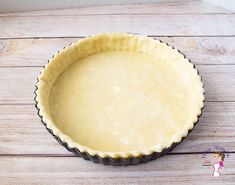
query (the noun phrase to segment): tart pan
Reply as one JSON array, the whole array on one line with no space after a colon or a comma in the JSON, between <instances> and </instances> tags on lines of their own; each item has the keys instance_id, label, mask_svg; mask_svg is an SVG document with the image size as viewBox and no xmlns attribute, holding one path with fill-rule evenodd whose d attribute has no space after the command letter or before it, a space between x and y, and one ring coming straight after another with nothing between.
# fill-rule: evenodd
<instances>
[{"instance_id":1,"label":"tart pan","mask_svg":"<svg viewBox=\"0 0 235 185\"><path fill-rule=\"evenodd\" d=\"M68 150L78 156L96 163L101 163L105 165L131 165L148 162L148 161L153 160L165 154L171 150L177 145L191 132L201 116L204 105L204 91L202 82L198 72L188 59L179 51L165 43L161 41L144 36L138 35L118 33L106 33L88 37L70 45L65 47L50 59L38 78L38 81L36 85L35 95L36 109L37 107L39 117L48 130L60 144L64 146ZM191 123L186 130L179 134L166 144L159 147L146 148L134 150L130 145L130 150L124 150L120 147L120 151L113 151L101 144L102 150L84 145L84 139L82 144L74 140L73 135L69 135L68 133L63 133L63 128L67 128L64 122L56 118L52 118L52 114L57 115L59 112L53 112L55 108L54 104L60 101L61 97L53 98L58 95L52 91L53 88L62 86L60 85L55 85L62 74L74 63L90 56L91 55L101 52L123 51L150 54L156 52L158 56L164 54L161 59L162 61L167 60L168 52L171 57L172 53L183 62L190 64L189 70L193 70L193 76L197 78L194 82L199 85L194 89L198 90L198 100L196 96L197 103L196 110ZM85 54L78 57L68 57L68 55L73 56L80 52L85 52ZM67 60L69 59L74 60L67 65L67 61L63 61L64 55ZM94 131L94 135L90 133L90 137L96 137L96 133ZM58 126L54 119L57 119L57 122L62 122ZM60 65L61 65L63 69L54 67ZM115 127L114 129L107 131L110 132L115 131ZM94 51L86 53L89 49ZM117 57L115 53L111 56ZM121 55L125 55L125 53L121 53ZM53 101L51 99L55 99L57 101ZM99 139L99 135L97 135L97 139ZM140 138L143 139L140 134ZM56 92L57 89L53 91Z\"/></svg>"}]
</instances>

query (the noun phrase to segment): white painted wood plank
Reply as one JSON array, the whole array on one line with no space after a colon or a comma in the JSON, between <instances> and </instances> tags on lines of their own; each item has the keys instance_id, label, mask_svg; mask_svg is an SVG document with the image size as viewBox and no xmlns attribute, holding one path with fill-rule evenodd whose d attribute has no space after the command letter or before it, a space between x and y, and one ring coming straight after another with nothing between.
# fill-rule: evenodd
<instances>
[{"instance_id":1,"label":"white painted wood plank","mask_svg":"<svg viewBox=\"0 0 235 185\"><path fill-rule=\"evenodd\" d=\"M32 16L36 16L55 15L53 16L62 15L84 15L91 14L89 15L106 14L170 14L174 13L181 14L189 13L191 14L195 13L199 14L212 13L232 13L229 10L206 3L202 1L184 1L180 2L166 2L147 4L134 4L124 5L92 6L82 7L74 9L53 10L24 12L8 13L0 14L0 16L26 16L30 17Z\"/></svg>"},{"instance_id":2,"label":"white painted wood plank","mask_svg":"<svg viewBox=\"0 0 235 185\"><path fill-rule=\"evenodd\" d=\"M59 50L65 46L73 42L76 42L80 38L56 38L54 39L18 39L0 40L0 67L3 66L44 66L47 62L49 58ZM156 37L159 39L173 46L178 49L182 52L195 64L235 64L235 50L234 45L235 41L235 37Z\"/></svg>"},{"instance_id":3,"label":"white painted wood plank","mask_svg":"<svg viewBox=\"0 0 235 185\"><path fill-rule=\"evenodd\" d=\"M183 36L190 35L211 35L209 36L218 35L235 35L235 14L192 14L188 15L180 14L166 14L164 15L95 15L97 16L89 15L67 15L50 16L20 17L12 17L10 16L0 17L0 38L9 38L40 37L48 37L85 36L105 32L128 32L152 35L163 35L170 36L179 35Z\"/></svg>"},{"instance_id":4,"label":"white painted wood plank","mask_svg":"<svg viewBox=\"0 0 235 185\"><path fill-rule=\"evenodd\" d=\"M5 83L0 83L0 104L7 104L11 103L15 104L16 103L33 103L35 85L37 81L37 77L39 74L41 70L41 68L34 68L30 67L26 68L24 67L20 67L22 68L0 68L0 80Z\"/></svg>"},{"instance_id":5,"label":"white painted wood plank","mask_svg":"<svg viewBox=\"0 0 235 185\"><path fill-rule=\"evenodd\" d=\"M204 66L202 65L198 65L197 68L202 76L204 84L205 84L206 96L206 100L209 101L234 101L235 89L235 65L225 65L221 66L213 65L214 66L208 65Z\"/></svg>"},{"instance_id":6,"label":"white painted wood plank","mask_svg":"<svg viewBox=\"0 0 235 185\"><path fill-rule=\"evenodd\" d=\"M0 157L0 179L3 185L8 185L12 184L17 185L46 184L55 185L59 184L121 184L125 185L130 184L155 184L159 183L164 184L223 184L229 185L230 184L234 184L235 164L235 154L230 154L229 158L225 158L224 164L224 168L221 174L221 177L212 177L212 168L207 166L202 166L202 157L201 153L196 155L169 155L148 163L136 166L119 167L107 166L92 163L76 157L55 157L51 158L45 157Z\"/></svg>"}]
</instances>

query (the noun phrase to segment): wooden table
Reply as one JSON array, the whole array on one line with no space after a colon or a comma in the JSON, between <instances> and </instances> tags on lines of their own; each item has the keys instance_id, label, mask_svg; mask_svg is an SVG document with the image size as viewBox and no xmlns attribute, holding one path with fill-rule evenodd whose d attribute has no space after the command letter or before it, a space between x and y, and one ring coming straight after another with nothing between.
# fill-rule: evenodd
<instances>
[{"instance_id":1,"label":"wooden table","mask_svg":"<svg viewBox=\"0 0 235 185\"><path fill-rule=\"evenodd\" d=\"M0 146L0 184L4 185L11 184L29 185L34 184L148 184L166 183L177 184L235 184L235 40L235 14L227 10L197 1L190 2L168 3L138 5L104 6L74 9L0 14ZM191 134L177 147L167 155L151 162L137 166L119 167L106 166L91 163L75 156L57 143L40 122L34 104L34 90L37 76L49 58L61 48L68 44L88 35L109 31L139 33L158 38L178 48L190 58L202 75L206 91L206 104L202 118ZM203 165L202 155L210 150L214 151L219 148L224 148L229 156L225 158L222 176L217 178L212 177L212 168Z\"/></svg>"}]
</instances>

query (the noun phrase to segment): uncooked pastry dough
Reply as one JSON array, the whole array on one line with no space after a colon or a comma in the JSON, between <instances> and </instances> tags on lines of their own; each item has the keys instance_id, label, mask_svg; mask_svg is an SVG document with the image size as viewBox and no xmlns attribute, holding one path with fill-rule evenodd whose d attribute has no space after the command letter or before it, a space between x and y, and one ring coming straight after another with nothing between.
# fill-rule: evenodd
<instances>
[{"instance_id":1,"label":"uncooked pastry dough","mask_svg":"<svg viewBox=\"0 0 235 185\"><path fill-rule=\"evenodd\" d=\"M89 38L79 44L79 42L71 46L57 56L49 64L42 75L41 80L47 91L44 92L45 100L45 107L49 121L57 134L61 136L65 140L70 141L71 145L78 144L76 147L81 147L81 150L89 150L94 153L99 152L99 154L107 152L114 158L116 153L122 153L134 151L161 150L169 146L180 139L187 134L188 130L193 127L193 123L197 121L197 116L200 114L204 99L201 79L191 63L180 54L177 50L173 49L165 44L147 37L122 34L105 34ZM104 42L105 38L110 40Z\"/></svg>"}]
</instances>

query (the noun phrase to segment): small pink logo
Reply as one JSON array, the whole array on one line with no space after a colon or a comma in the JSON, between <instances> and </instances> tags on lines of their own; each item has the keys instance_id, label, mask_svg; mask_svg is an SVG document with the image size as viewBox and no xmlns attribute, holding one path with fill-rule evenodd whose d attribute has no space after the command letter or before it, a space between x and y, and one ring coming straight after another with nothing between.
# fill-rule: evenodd
<instances>
[{"instance_id":1,"label":"small pink logo","mask_svg":"<svg viewBox=\"0 0 235 185\"><path fill-rule=\"evenodd\" d=\"M226 151L223 147L219 146L215 145L217 146L208 149L205 152L202 157L203 161L202 165L205 166L209 166L212 171L212 176L215 177L220 177L223 172L224 167L224 163L225 157L228 157L229 155L228 153L226 154L225 155Z\"/></svg>"},{"instance_id":2,"label":"small pink logo","mask_svg":"<svg viewBox=\"0 0 235 185\"><path fill-rule=\"evenodd\" d=\"M225 157L224 153L220 152L217 152L213 154L215 160L213 161L215 161L213 165L213 172L212 176L216 177L221 176L221 173L223 169L224 165L224 159Z\"/></svg>"}]
</instances>

